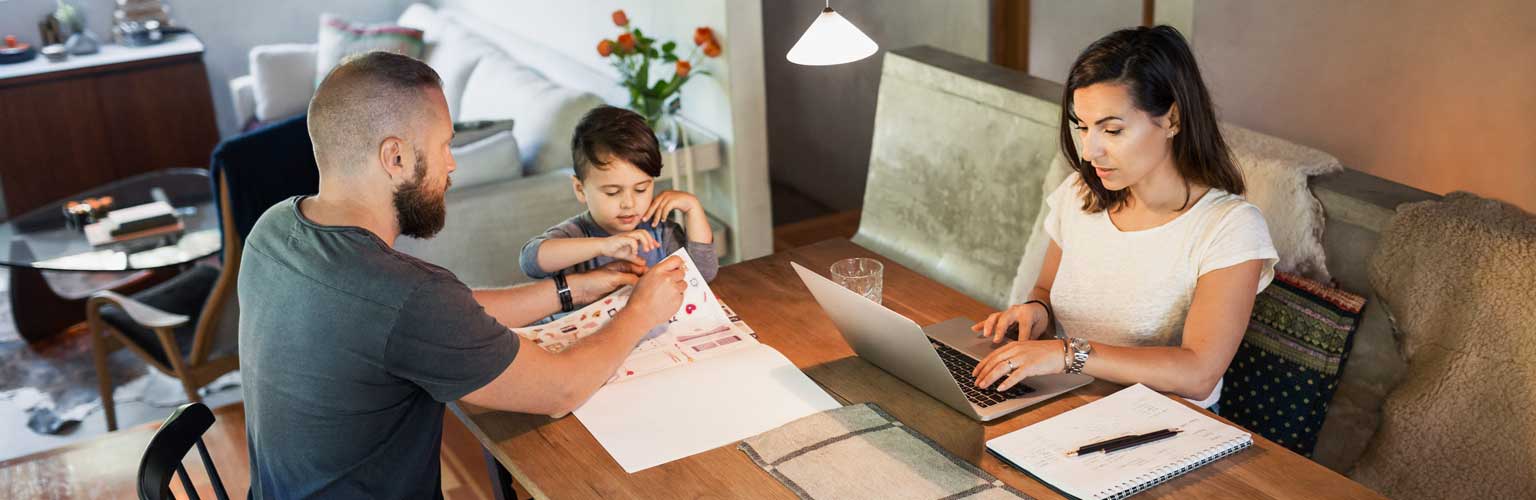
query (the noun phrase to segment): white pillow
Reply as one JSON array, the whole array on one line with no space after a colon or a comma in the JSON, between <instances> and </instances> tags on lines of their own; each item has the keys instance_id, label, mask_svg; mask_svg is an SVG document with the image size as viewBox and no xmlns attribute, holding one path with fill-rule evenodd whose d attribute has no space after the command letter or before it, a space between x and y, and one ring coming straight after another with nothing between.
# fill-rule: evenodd
<instances>
[{"instance_id":1,"label":"white pillow","mask_svg":"<svg viewBox=\"0 0 1536 500\"><path fill-rule=\"evenodd\" d=\"M480 185L521 178L523 175L518 144L512 130L504 130L473 143L450 149L457 165L455 172L451 174L452 184L449 191Z\"/></svg>"},{"instance_id":2,"label":"white pillow","mask_svg":"<svg viewBox=\"0 0 1536 500\"><path fill-rule=\"evenodd\" d=\"M369 25L352 23L330 13L323 13L320 17L317 54L315 60L315 77L313 84L317 87L326 74L343 59L348 56L373 51L387 51L419 59L424 47L423 32L418 29L386 24Z\"/></svg>"},{"instance_id":3,"label":"white pillow","mask_svg":"<svg viewBox=\"0 0 1536 500\"><path fill-rule=\"evenodd\" d=\"M468 80L475 67L482 59L500 53L493 45L481 38L458 29L452 29L454 24L443 22L443 32L433 35L436 41L427 45L423 54L423 60L438 73L443 82L443 91L449 107L450 117L456 121L460 121L462 97Z\"/></svg>"},{"instance_id":4,"label":"white pillow","mask_svg":"<svg viewBox=\"0 0 1536 500\"><path fill-rule=\"evenodd\" d=\"M316 46L309 44L275 44L252 47L248 57L251 74L255 84L252 90L255 103L254 113L257 120L263 122L271 121L304 113L314 91Z\"/></svg>"},{"instance_id":5,"label":"white pillow","mask_svg":"<svg viewBox=\"0 0 1536 500\"><path fill-rule=\"evenodd\" d=\"M513 118L517 124L513 132L521 148L525 175L533 175L571 166L570 137L581 117L589 110L603 104L602 99L592 94L554 84L533 70L517 63L507 56L499 54L484 58L474 69L464 91L459 121Z\"/></svg>"}]
</instances>

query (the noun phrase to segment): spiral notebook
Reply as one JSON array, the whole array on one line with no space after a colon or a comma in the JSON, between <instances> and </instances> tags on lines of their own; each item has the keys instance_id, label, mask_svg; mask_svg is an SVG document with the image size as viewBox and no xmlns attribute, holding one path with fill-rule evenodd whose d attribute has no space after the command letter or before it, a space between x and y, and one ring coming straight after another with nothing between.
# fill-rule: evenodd
<instances>
[{"instance_id":1,"label":"spiral notebook","mask_svg":"<svg viewBox=\"0 0 1536 500\"><path fill-rule=\"evenodd\" d=\"M1080 499L1118 499L1125 498L1252 445L1252 436L1242 429L1220 422L1144 386L1137 384L1091 403L986 442L989 452L1067 496ZM1092 453L1068 457L1066 453L1087 444L1123 436L1144 433L1169 428L1182 429L1175 437L1112 453Z\"/></svg>"}]
</instances>

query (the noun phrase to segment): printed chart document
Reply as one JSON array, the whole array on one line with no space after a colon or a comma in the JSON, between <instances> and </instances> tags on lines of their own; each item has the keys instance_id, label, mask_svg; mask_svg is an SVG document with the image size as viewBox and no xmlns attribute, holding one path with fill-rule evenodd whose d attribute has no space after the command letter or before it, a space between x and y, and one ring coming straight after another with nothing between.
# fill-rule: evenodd
<instances>
[{"instance_id":1,"label":"printed chart document","mask_svg":"<svg viewBox=\"0 0 1536 500\"><path fill-rule=\"evenodd\" d=\"M986 442L988 451L1066 495L1081 499L1117 499L1127 497L1249 446L1252 442L1251 435L1245 431L1206 416L1143 385L1137 384L1083 406ZM1067 452L1084 445L1122 436L1139 434L1176 427L1182 431L1174 437L1107 454L1099 452L1067 457Z\"/></svg>"},{"instance_id":2,"label":"printed chart document","mask_svg":"<svg viewBox=\"0 0 1536 500\"><path fill-rule=\"evenodd\" d=\"M672 319L646 335L608 383L573 413L626 472L631 473L723 446L777 427L804 416L841 406L779 352L757 341L755 333L715 297L684 250L678 250L686 265L684 302ZM598 301L547 324L512 330L545 349L556 353L599 331L626 305L633 290L627 286Z\"/></svg>"}]
</instances>

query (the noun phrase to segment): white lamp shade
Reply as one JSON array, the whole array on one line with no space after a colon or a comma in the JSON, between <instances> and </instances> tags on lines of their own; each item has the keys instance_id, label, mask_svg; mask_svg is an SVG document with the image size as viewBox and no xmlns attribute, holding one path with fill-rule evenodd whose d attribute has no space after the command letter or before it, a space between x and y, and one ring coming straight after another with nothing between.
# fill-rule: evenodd
<instances>
[{"instance_id":1,"label":"white lamp shade","mask_svg":"<svg viewBox=\"0 0 1536 500\"><path fill-rule=\"evenodd\" d=\"M878 51L879 47L874 41L836 12L828 8L821 13L789 51L785 57L792 63L816 66L841 64L856 61L867 57Z\"/></svg>"}]
</instances>

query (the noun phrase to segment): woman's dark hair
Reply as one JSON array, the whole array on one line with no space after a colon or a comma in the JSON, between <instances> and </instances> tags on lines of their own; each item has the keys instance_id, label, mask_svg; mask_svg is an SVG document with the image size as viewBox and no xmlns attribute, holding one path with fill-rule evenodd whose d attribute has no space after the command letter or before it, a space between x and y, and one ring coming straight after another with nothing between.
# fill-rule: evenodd
<instances>
[{"instance_id":1,"label":"woman's dark hair","mask_svg":"<svg viewBox=\"0 0 1536 500\"><path fill-rule=\"evenodd\" d=\"M600 106L588 112L577 125L572 140L573 169L577 178L585 180L587 174L593 167L603 169L613 159L620 159L628 162L652 177L659 177L662 166L662 161L656 136L643 117L633 111L612 106Z\"/></svg>"},{"instance_id":2,"label":"woman's dark hair","mask_svg":"<svg viewBox=\"0 0 1536 500\"><path fill-rule=\"evenodd\" d=\"M1083 210L1091 212L1117 209L1125 202L1128 192L1107 190L1088 162L1081 159L1073 140L1073 124L1080 122L1073 110L1073 91L1100 83L1125 84L1136 108L1156 117L1165 116L1174 104L1178 105L1178 132L1172 139L1172 157L1176 168L1187 184L1191 181L1240 195L1245 189L1243 180L1233 161L1218 127L1210 97L1188 44L1176 28L1163 25L1119 30L1101 38L1087 47L1073 63L1064 88L1060 129L1061 150L1071 166L1078 172L1088 192L1084 199ZM1179 210L1187 208L1190 202L1186 191L1186 202Z\"/></svg>"}]
</instances>

